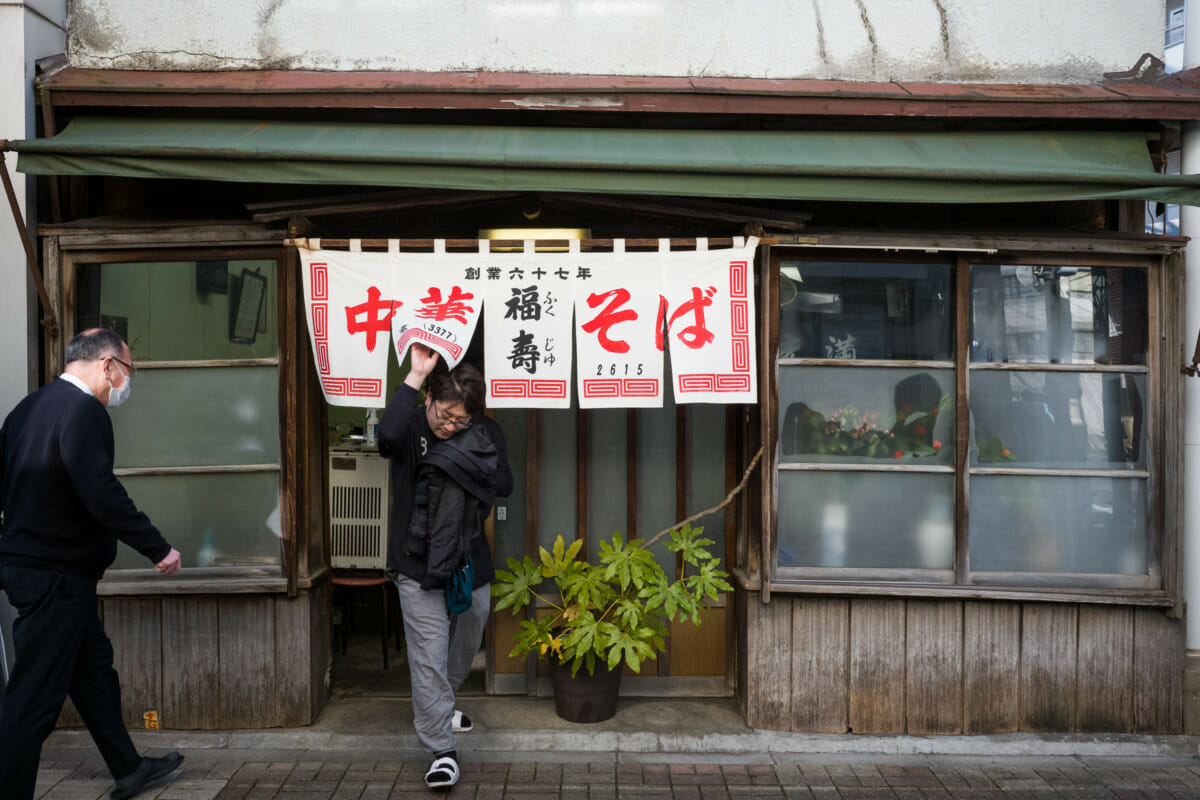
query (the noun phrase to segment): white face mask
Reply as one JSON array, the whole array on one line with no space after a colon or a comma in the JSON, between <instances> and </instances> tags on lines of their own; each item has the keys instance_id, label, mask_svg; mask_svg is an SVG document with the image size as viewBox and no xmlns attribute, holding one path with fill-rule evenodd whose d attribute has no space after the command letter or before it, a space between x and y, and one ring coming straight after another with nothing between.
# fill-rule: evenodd
<instances>
[{"instance_id":1,"label":"white face mask","mask_svg":"<svg viewBox=\"0 0 1200 800\"><path fill-rule=\"evenodd\" d=\"M119 388L113 387L112 383L106 379L110 387L110 391L107 402L107 407L112 408L118 407L130 397L132 380L131 376L125 376L125 383Z\"/></svg>"}]
</instances>

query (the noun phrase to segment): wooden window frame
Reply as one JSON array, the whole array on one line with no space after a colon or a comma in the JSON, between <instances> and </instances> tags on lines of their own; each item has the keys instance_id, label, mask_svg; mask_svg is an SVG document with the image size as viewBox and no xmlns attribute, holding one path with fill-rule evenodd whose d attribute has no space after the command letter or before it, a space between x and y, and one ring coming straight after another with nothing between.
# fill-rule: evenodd
<instances>
[{"instance_id":1,"label":"wooden window frame","mask_svg":"<svg viewBox=\"0 0 1200 800\"><path fill-rule=\"evenodd\" d=\"M823 595L970 598L1182 607L1179 548L1182 513L1180 475L1181 448L1167 445L1182 441L1182 378L1172 364L1181 360L1184 346L1179 333L1183 318L1182 293L1172 290L1183 278L1182 243L1177 238L1116 236L1046 237L949 237L844 233L785 242L766 249L763 256L761 336L760 431L764 446L761 533L738 545L747 556L737 574L744 588L761 590L765 602L773 592ZM949 468L955 475L955 557L953 570L866 570L855 568L778 568L777 563L779 443L779 367L790 365L829 365L828 359L779 359L780 316L778 307L780 263L798 257L811 260L927 261L929 252L950 260L955 277L954 309L970 309L969 271L972 265L1014 264L1142 268L1147 270L1148 359L1145 367L1093 365L995 364L969 361L969 315L955 313L954 362L877 362L891 366L951 367L955 370L956 458ZM1146 529L1148 568L1147 576L1105 576L1100 582L1089 576L1024 573L1014 575L970 573L966 558L969 517L965 497L970 474L1035 473L1039 470L972 467L969 463L969 373L978 369L1027 370L1067 372L1139 372L1147 375L1146 423L1148 524ZM873 465L788 464L783 470L870 470ZM1106 470L1054 470L1054 475L1094 475ZM940 467L911 465L907 471L948 471ZM854 361L852 366L871 366L871 361ZM915 250L910 259L895 251Z\"/></svg>"},{"instance_id":2,"label":"wooden window frame","mask_svg":"<svg viewBox=\"0 0 1200 800\"><path fill-rule=\"evenodd\" d=\"M277 317L279 349L277 357L202 362L206 365L277 365L281 452L279 464L218 468L221 472L277 470L280 476L281 514L280 568L235 567L185 574L166 582L150 570L120 570L99 583L98 592L105 596L152 595L299 593L323 581L328 576L328 552L323 540L322 459L314 459L324 444L320 432L320 405L311 395L319 391L312 374L311 359L304 330L298 266L294 249L282 247L279 232L248 225L180 226L174 229L155 226L130 230L75 225L44 225L43 255L50 299L60 319L60 336L45 339L44 383L62 372L66 344L75 333L76 268L88 264L213 260L270 260L277 264ZM200 474L213 468L137 468L119 470L117 474ZM194 362L173 361L138 364L139 368L180 367Z\"/></svg>"}]
</instances>

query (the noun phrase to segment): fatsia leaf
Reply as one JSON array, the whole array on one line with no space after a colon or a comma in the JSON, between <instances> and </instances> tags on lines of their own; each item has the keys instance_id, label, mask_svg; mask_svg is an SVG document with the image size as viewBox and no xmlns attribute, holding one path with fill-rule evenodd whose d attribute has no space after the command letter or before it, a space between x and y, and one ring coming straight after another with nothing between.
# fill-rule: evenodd
<instances>
[{"instance_id":1,"label":"fatsia leaf","mask_svg":"<svg viewBox=\"0 0 1200 800\"><path fill-rule=\"evenodd\" d=\"M535 566L533 561L528 555L520 562L510 557L507 562L511 572L502 570L497 573L498 580L493 582L492 593L498 599L493 610L498 611L511 607L515 615L531 601L537 586L543 582L543 573L541 567Z\"/></svg>"}]
</instances>

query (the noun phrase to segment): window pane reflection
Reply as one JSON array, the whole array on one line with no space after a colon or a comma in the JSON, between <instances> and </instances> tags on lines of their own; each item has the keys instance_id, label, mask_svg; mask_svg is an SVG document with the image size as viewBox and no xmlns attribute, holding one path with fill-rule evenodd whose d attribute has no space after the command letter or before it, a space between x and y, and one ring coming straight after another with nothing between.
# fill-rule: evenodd
<instances>
[{"instance_id":1,"label":"window pane reflection","mask_svg":"<svg viewBox=\"0 0 1200 800\"><path fill-rule=\"evenodd\" d=\"M951 474L854 472L784 472L779 473L778 562L779 567L828 567L948 569L953 567L954 480Z\"/></svg>"},{"instance_id":2,"label":"window pane reflection","mask_svg":"<svg viewBox=\"0 0 1200 800\"><path fill-rule=\"evenodd\" d=\"M953 352L951 314L953 297L950 266L943 264L914 264L796 261L784 260L780 268L780 358L951 360Z\"/></svg>"},{"instance_id":3,"label":"window pane reflection","mask_svg":"<svg viewBox=\"0 0 1200 800\"><path fill-rule=\"evenodd\" d=\"M976 371L971 374L972 463L993 466L1023 466L1076 468L1145 468L1144 399L1147 395L1144 374Z\"/></svg>"},{"instance_id":4,"label":"window pane reflection","mask_svg":"<svg viewBox=\"0 0 1200 800\"><path fill-rule=\"evenodd\" d=\"M954 446L953 404L954 380L953 370L915 370L905 369L784 366L779 369L780 461L877 462L880 458L895 461L918 459L923 463L953 464Z\"/></svg>"},{"instance_id":5,"label":"window pane reflection","mask_svg":"<svg viewBox=\"0 0 1200 800\"><path fill-rule=\"evenodd\" d=\"M192 360L275 357L278 353L276 306L276 263L268 260L210 261L112 263L86 265L79 267L77 325L80 330L92 327L110 327L122 335L130 345L135 361ZM239 313L252 319L257 297L250 293L262 279L262 298L257 323L233 327ZM243 296L244 282L248 292Z\"/></svg>"},{"instance_id":6,"label":"window pane reflection","mask_svg":"<svg viewBox=\"0 0 1200 800\"><path fill-rule=\"evenodd\" d=\"M133 401L110 411L114 428L117 467L141 467L258 464L277 463L280 459L280 439L278 405L278 369L273 366L257 367L221 367L141 370L135 382Z\"/></svg>"},{"instance_id":7,"label":"window pane reflection","mask_svg":"<svg viewBox=\"0 0 1200 800\"><path fill-rule=\"evenodd\" d=\"M146 513L173 546L182 553L184 568L264 566L278 568L280 561L280 478L277 472L258 473L127 476L120 479L136 506ZM153 566L140 553L121 545L113 569L145 569Z\"/></svg>"},{"instance_id":8,"label":"window pane reflection","mask_svg":"<svg viewBox=\"0 0 1200 800\"><path fill-rule=\"evenodd\" d=\"M970 564L972 571L1144 574L1147 569L1146 538L1146 481L1142 479L1087 477L1003 476L971 476Z\"/></svg>"},{"instance_id":9,"label":"window pane reflection","mask_svg":"<svg viewBox=\"0 0 1200 800\"><path fill-rule=\"evenodd\" d=\"M971 357L973 361L1027 363L1096 364L1146 364L1147 347L1147 271L1134 268L1106 268L996 265L971 267Z\"/></svg>"}]
</instances>

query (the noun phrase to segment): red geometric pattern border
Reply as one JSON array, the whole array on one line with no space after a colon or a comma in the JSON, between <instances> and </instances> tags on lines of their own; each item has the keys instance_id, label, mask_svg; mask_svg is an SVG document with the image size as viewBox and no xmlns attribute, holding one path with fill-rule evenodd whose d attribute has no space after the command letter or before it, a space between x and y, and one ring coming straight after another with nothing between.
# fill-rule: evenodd
<instances>
[{"instance_id":1,"label":"red geometric pattern border","mask_svg":"<svg viewBox=\"0 0 1200 800\"><path fill-rule=\"evenodd\" d=\"M490 381L490 396L497 398L566 398L568 389L566 380L507 379L496 379Z\"/></svg>"},{"instance_id":2,"label":"red geometric pattern border","mask_svg":"<svg viewBox=\"0 0 1200 800\"><path fill-rule=\"evenodd\" d=\"M396 353L400 354L412 339L420 339L446 348L453 359L457 362L463 351L462 347L441 337L436 336L420 328L410 328L400 336L395 345Z\"/></svg>"},{"instance_id":3,"label":"red geometric pattern border","mask_svg":"<svg viewBox=\"0 0 1200 800\"><path fill-rule=\"evenodd\" d=\"M328 352L328 301L329 297L328 266L327 262L311 262L310 267L310 282L313 334L319 373L322 377L323 386L330 371ZM345 394L345 392L328 392L332 394Z\"/></svg>"},{"instance_id":4,"label":"red geometric pattern border","mask_svg":"<svg viewBox=\"0 0 1200 800\"><path fill-rule=\"evenodd\" d=\"M729 265L731 340L731 373L703 373L681 374L676 377L679 394L694 393L746 392L751 389L750 372L752 366L750 357L751 347L748 291L749 287L749 261L731 261Z\"/></svg>"},{"instance_id":5,"label":"red geometric pattern border","mask_svg":"<svg viewBox=\"0 0 1200 800\"><path fill-rule=\"evenodd\" d=\"M659 379L608 379L598 380L592 379L583 381L583 396L587 398L633 398L654 397L659 394Z\"/></svg>"},{"instance_id":6,"label":"red geometric pattern border","mask_svg":"<svg viewBox=\"0 0 1200 800\"><path fill-rule=\"evenodd\" d=\"M382 379L332 378L322 377L321 383L324 390L328 395L335 396L366 397L379 397L383 392Z\"/></svg>"}]
</instances>

